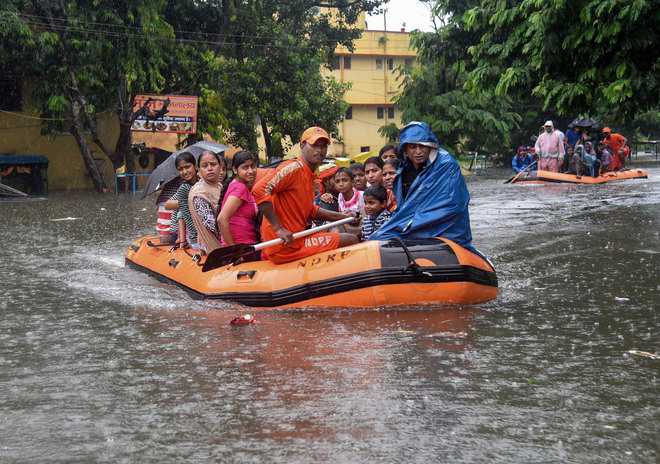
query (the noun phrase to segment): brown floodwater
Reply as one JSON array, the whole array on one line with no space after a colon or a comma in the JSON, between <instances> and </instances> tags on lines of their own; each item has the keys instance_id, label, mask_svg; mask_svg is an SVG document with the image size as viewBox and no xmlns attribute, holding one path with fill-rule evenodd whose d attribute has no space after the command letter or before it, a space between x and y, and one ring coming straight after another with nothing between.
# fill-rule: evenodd
<instances>
[{"instance_id":1,"label":"brown floodwater","mask_svg":"<svg viewBox=\"0 0 660 464\"><path fill-rule=\"evenodd\" d=\"M54 194L44 201L0 202L0 272L3 278L0 305L0 463L144 462L402 462L577 462L654 463L660 458L660 362L629 355L628 350L660 351L660 168L652 167L650 179L598 186L564 185L533 186L503 185L504 175L469 179L474 243L495 262L501 287L497 300L481 306L361 311L259 312L256 325L236 328L227 323L242 311L237 305L192 300L185 292L124 266L123 253L131 239L154 230L154 201L126 195Z\"/></svg>"}]
</instances>

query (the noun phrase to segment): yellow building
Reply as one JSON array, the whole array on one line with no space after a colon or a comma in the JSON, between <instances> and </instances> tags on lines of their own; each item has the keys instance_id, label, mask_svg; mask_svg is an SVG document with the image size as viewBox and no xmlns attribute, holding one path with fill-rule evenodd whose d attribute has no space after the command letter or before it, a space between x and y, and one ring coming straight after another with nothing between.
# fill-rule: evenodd
<instances>
[{"instance_id":1,"label":"yellow building","mask_svg":"<svg viewBox=\"0 0 660 464\"><path fill-rule=\"evenodd\" d=\"M355 155L362 152L377 151L388 141L377 132L380 127L392 123L398 126L402 124L400 111L393 102L401 90L400 68L413 66L417 54L410 48L410 34L402 30L398 32L373 30L364 30L362 36L354 42L354 48L352 52L343 47L338 48L331 73L339 82L351 82L351 89L345 94L345 99L350 106L343 121L339 123L340 136L343 142L333 144L332 152L336 155Z\"/></svg>"}]
</instances>

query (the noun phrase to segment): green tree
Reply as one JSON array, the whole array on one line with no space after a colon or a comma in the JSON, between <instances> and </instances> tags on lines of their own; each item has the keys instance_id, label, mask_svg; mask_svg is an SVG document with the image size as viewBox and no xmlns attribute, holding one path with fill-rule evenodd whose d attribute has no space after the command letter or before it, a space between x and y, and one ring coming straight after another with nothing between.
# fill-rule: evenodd
<instances>
[{"instance_id":1,"label":"green tree","mask_svg":"<svg viewBox=\"0 0 660 464\"><path fill-rule=\"evenodd\" d=\"M159 16L164 4L161 0L120 1L110 0L68 1L62 0L34 1L15 1L2 13L3 24L10 24L12 41L8 42L12 51L14 69L38 85L32 85L31 102L45 119L43 131L49 133L66 131L72 134L78 145L86 168L97 190L104 191L107 187L92 155L89 138L107 155L115 168L124 163L130 146L130 127L135 116L132 110L132 97L138 91L145 89L158 92L163 83L160 70L165 64L162 54L163 48L154 46L154 42L171 36L171 29ZM96 125L97 116L100 111L113 111L119 116L120 134L114 150L105 147L99 136Z\"/></svg>"},{"instance_id":2,"label":"green tree","mask_svg":"<svg viewBox=\"0 0 660 464\"><path fill-rule=\"evenodd\" d=\"M311 0L293 0L285 2L270 0L244 0L224 2L223 40L211 65L215 79L211 86L223 103L229 128L227 134L229 142L251 149L256 149L257 125L263 134L268 158L281 156L291 142L296 140L308 125L321 125L336 136L338 122L345 112L346 106L342 98L347 87L324 75L321 71L322 64L329 63L337 45L352 46L352 41L361 34L356 24L359 13L375 10L383 2L374 0L322 2ZM335 7L332 11L320 10L318 6Z\"/></svg>"},{"instance_id":3,"label":"green tree","mask_svg":"<svg viewBox=\"0 0 660 464\"><path fill-rule=\"evenodd\" d=\"M475 1L436 0L427 2L431 8L436 31L428 33L414 32L411 44L418 50L418 66L404 70L404 89L397 102L402 111L403 120L425 120L440 137L443 144L459 152L482 150L493 152L507 151L511 141L511 131L518 126L520 119L509 98L497 97L486 92L475 90L469 92L464 87L467 75L466 70L471 64L467 48L476 38L474 34L463 27L462 15Z\"/></svg>"},{"instance_id":4,"label":"green tree","mask_svg":"<svg viewBox=\"0 0 660 464\"><path fill-rule=\"evenodd\" d=\"M498 0L482 0L463 14L463 21L467 29L476 35L469 48L473 61L468 81L468 88L498 96L511 96L515 98L531 93L542 100L544 109L556 110L562 116L583 113L603 116L613 121L623 122L631 120L639 112L656 108L660 91L660 52L658 47L660 30L660 4L655 0L620 1L616 0L586 0L546 2L535 0L517 2Z\"/></svg>"},{"instance_id":5,"label":"green tree","mask_svg":"<svg viewBox=\"0 0 660 464\"><path fill-rule=\"evenodd\" d=\"M359 14L376 9L385 0L338 0L323 2L307 0L210 0L203 2L190 0L8 0L1 12L0 50L15 72L36 83L30 100L44 118L44 132L70 132L77 142L88 172L97 190L102 191L107 188L92 155L91 141L105 153L115 168L126 163L130 171L130 128L137 114L132 107L133 96L142 93L173 93L197 95L201 98L197 139L205 132L249 148L256 147L256 125L261 124L270 157L281 154L288 140L297 138L304 127L311 124L323 125L333 132L345 108L342 98L345 87L321 74L320 66L329 61L337 44L349 46L360 33L355 24ZM114 112L119 119L120 133L114 147L105 147L95 125L100 112ZM334 14L325 13L318 7L335 7Z\"/></svg>"}]
</instances>

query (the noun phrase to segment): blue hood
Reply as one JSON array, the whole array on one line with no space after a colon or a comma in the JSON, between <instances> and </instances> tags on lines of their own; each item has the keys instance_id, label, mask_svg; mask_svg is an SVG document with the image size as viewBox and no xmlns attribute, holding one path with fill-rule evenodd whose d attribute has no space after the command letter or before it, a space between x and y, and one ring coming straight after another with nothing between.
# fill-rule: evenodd
<instances>
[{"instance_id":1,"label":"blue hood","mask_svg":"<svg viewBox=\"0 0 660 464\"><path fill-rule=\"evenodd\" d=\"M432 150L429 161L415 179L404 198L401 172L405 169L413 169L410 161L406 158L396 177L393 189L396 196L398 206L391 219L369 238L373 240L387 240L394 237L405 239L416 239L442 237L452 240L464 247L473 250L471 242L472 238L468 208L470 196L458 162L444 149ZM438 144L438 140L426 123L412 122L402 129L400 140L402 146L406 143Z\"/></svg>"},{"instance_id":2,"label":"blue hood","mask_svg":"<svg viewBox=\"0 0 660 464\"><path fill-rule=\"evenodd\" d=\"M400 131L399 138L401 150L403 153L403 148L406 143L413 143L420 144L437 148L439 147L439 141L427 123L417 121L413 121L409 123Z\"/></svg>"}]
</instances>

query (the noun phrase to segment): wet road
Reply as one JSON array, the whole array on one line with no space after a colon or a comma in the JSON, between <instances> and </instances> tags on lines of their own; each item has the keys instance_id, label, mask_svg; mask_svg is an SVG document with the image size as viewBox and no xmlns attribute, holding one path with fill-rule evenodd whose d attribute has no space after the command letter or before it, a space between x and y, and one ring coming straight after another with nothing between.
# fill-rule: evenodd
<instances>
[{"instance_id":1,"label":"wet road","mask_svg":"<svg viewBox=\"0 0 660 464\"><path fill-rule=\"evenodd\" d=\"M494 260L502 291L497 301L477 307L403 311L262 313L253 327L233 328L227 323L241 308L216 302L191 301L186 293L123 266L123 250L132 238L152 230L153 204L129 196L53 195L46 201L0 204L0 270L3 284L0 312L0 462L339 462L609 462L652 463L660 459L660 362L625 355L629 349L660 352L660 167L646 180L599 186L526 186L502 184L502 178L470 179L474 243Z\"/></svg>"}]
</instances>

